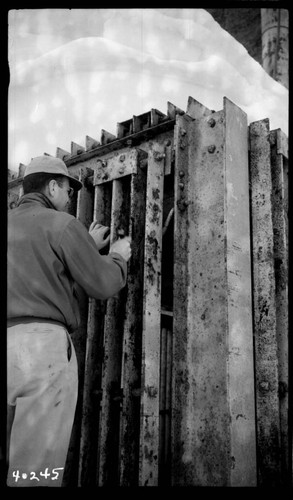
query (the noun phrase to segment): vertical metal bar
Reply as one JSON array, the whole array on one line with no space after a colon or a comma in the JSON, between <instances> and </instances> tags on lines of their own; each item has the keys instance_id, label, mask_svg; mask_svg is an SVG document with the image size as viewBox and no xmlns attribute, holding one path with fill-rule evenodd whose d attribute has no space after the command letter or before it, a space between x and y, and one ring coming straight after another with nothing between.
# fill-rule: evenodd
<instances>
[{"instance_id":1,"label":"vertical metal bar","mask_svg":"<svg viewBox=\"0 0 293 500\"><path fill-rule=\"evenodd\" d=\"M78 364L78 378L79 382L78 391L78 397L72 434L68 454L67 464L65 470L64 485L68 484L73 485L77 484L78 480L80 441L82 414L83 389L86 351L87 328L88 306L88 297L80 286L75 285L76 293L78 297L80 316L80 324L77 330L71 336L75 348ZM87 179L91 173L90 169L80 168L79 179L83 184L83 188L78 192L76 213L76 217L88 228L91 221L93 212L94 194L92 186L87 183Z\"/></svg>"},{"instance_id":2,"label":"vertical metal bar","mask_svg":"<svg viewBox=\"0 0 293 500\"><path fill-rule=\"evenodd\" d=\"M119 486L119 438L120 416L120 404L122 400L121 387L121 374L123 331L125 308L125 296L126 291L125 287L117 296L107 300L107 311L105 319L104 344L103 387L101 426L100 459L99 470L100 470L99 485L103 486L108 485L115 486ZM117 231L119 227L127 228L129 224L129 180L126 176L123 180L113 180L112 204L111 225L111 242L117 238Z\"/></svg>"},{"instance_id":3,"label":"vertical metal bar","mask_svg":"<svg viewBox=\"0 0 293 500\"><path fill-rule=\"evenodd\" d=\"M230 419L231 451L231 486L256 486L257 477L256 472L255 396L254 385L254 368L252 300L251 265L251 245L249 193L248 138L247 116L243 111L226 98L224 98L225 126L225 187L226 191L225 214L227 244L226 251L227 255L228 319L228 392Z\"/></svg>"},{"instance_id":4,"label":"vertical metal bar","mask_svg":"<svg viewBox=\"0 0 293 500\"><path fill-rule=\"evenodd\" d=\"M170 463L171 441L171 405L172 371L172 331L169 326L166 331L166 339L167 343L166 348L166 389L165 412L165 441L164 445L165 473L165 478L166 486L171 486L170 471Z\"/></svg>"},{"instance_id":5,"label":"vertical metal bar","mask_svg":"<svg viewBox=\"0 0 293 500\"><path fill-rule=\"evenodd\" d=\"M263 120L250 124L250 144L251 150L250 159L252 226L253 270L254 312L255 355L256 371L256 397L257 419L258 465L258 481L260 486L276 486L280 484L280 418L278 394L278 365L276 327L276 295L274 261L274 248L271 198L272 194L271 164L269 134L269 120Z\"/></svg>"},{"instance_id":6,"label":"vertical metal bar","mask_svg":"<svg viewBox=\"0 0 293 500\"><path fill-rule=\"evenodd\" d=\"M172 485L205 486L255 485L255 477L249 459L255 460L254 418L253 407L254 396L251 303L251 274L249 248L249 199L247 161L247 127L245 114L225 99L225 109L207 116L201 116L193 121L186 115L177 117L175 137L175 163L174 290L173 347L172 444ZM242 371L246 377L245 386L241 377Z\"/></svg>"},{"instance_id":7,"label":"vertical metal bar","mask_svg":"<svg viewBox=\"0 0 293 500\"><path fill-rule=\"evenodd\" d=\"M94 188L91 182L89 182L88 178L93 175L93 170L89 168L81 168L79 177L81 182L83 183L83 187L78 193L77 207L76 216L85 226L88 229L90 225L93 220L94 196Z\"/></svg>"},{"instance_id":8,"label":"vertical metal bar","mask_svg":"<svg viewBox=\"0 0 293 500\"><path fill-rule=\"evenodd\" d=\"M272 199L272 217L274 244L274 259L275 275L276 297L276 328L279 378L279 387L281 454L282 472L282 484L288 485L289 477L289 436L288 415L289 401L288 397L289 379L289 356L288 291L288 253L287 230L287 208L286 203L288 195L287 190L287 174L284 163L284 158L282 154L278 152L278 136L281 131L277 130L270 133L271 143L271 151Z\"/></svg>"},{"instance_id":9,"label":"vertical metal bar","mask_svg":"<svg viewBox=\"0 0 293 500\"><path fill-rule=\"evenodd\" d=\"M97 475L98 442L99 434L101 390L101 385L103 350L104 318L106 308L106 301L102 301L91 298L89 302L85 370L85 374L83 394L83 404L81 434L79 473L79 487L96 485L98 480ZM106 226L110 226L111 208L111 185L109 184L95 186L94 213L93 220Z\"/></svg>"},{"instance_id":10,"label":"vertical metal bar","mask_svg":"<svg viewBox=\"0 0 293 500\"><path fill-rule=\"evenodd\" d=\"M187 115L177 117L175 137L174 209L174 286L173 355L172 436L172 486L229 486L230 466L230 443L226 364L227 354L227 283L226 270L224 197L225 193L223 159L224 137L223 123L224 119L223 112L213 113L213 126L208 126L208 117L192 121Z\"/></svg>"},{"instance_id":11,"label":"vertical metal bar","mask_svg":"<svg viewBox=\"0 0 293 500\"><path fill-rule=\"evenodd\" d=\"M126 314L124 325L123 360L122 370L123 376L123 393L120 447L121 451L120 470L120 486L138 486L140 415L141 371L142 327L143 299L143 274L144 252L145 212L146 184L146 173L138 167L137 174L131 175L130 202L130 215L129 234L132 239L132 255L129 262L127 291Z\"/></svg>"},{"instance_id":12,"label":"vertical metal bar","mask_svg":"<svg viewBox=\"0 0 293 500\"><path fill-rule=\"evenodd\" d=\"M143 391L141 405L140 465L139 486L158 486L159 434L159 412L160 342L161 320L161 264L162 242L163 196L164 178L164 165L162 160L164 155L164 145L155 142L149 143L147 183L146 218L144 272L144 302L143 325L142 358L142 385Z\"/></svg>"},{"instance_id":13,"label":"vertical metal bar","mask_svg":"<svg viewBox=\"0 0 293 500\"><path fill-rule=\"evenodd\" d=\"M166 361L167 335L166 328L163 326L161 330L160 360L160 391L159 395L160 399L159 405L160 411L160 418L159 427L160 431L159 446L159 485L161 482L161 478L164 478L165 468L165 420L166 416L165 412L166 408L166 372L167 368Z\"/></svg>"}]
</instances>

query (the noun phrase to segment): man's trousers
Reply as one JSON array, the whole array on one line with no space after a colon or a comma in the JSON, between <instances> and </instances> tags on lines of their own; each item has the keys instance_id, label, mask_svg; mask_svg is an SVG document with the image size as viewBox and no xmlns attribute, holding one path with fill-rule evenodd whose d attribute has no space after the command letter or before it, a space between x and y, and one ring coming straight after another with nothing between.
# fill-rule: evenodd
<instances>
[{"instance_id":1,"label":"man's trousers","mask_svg":"<svg viewBox=\"0 0 293 500\"><path fill-rule=\"evenodd\" d=\"M78 379L77 362L74 347L69 335L64 326L40 322L38 323L18 324L7 329L7 373L8 423L9 466L7 480L7 485L13 487L51 486L56 487L61 487L77 401Z\"/></svg>"}]
</instances>

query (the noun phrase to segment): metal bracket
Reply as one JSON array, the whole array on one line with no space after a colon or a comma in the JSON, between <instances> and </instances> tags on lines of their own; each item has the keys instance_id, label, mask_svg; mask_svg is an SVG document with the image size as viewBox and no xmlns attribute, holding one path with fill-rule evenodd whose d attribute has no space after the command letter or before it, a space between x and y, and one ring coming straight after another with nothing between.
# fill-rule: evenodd
<instances>
[{"instance_id":1,"label":"metal bracket","mask_svg":"<svg viewBox=\"0 0 293 500\"><path fill-rule=\"evenodd\" d=\"M98 158L96 164L97 168L95 169L93 182L94 186L109 182L115 179L118 179L131 174L137 173L138 154L138 150L133 148L132 149L126 148L115 153L110 156L106 156L102 158Z\"/></svg>"}]
</instances>

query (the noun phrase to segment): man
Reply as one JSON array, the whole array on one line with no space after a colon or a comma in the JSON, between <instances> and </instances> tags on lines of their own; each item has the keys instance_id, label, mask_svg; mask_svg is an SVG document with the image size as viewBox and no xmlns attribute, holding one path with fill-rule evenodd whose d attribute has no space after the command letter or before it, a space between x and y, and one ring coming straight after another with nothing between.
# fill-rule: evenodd
<instances>
[{"instance_id":1,"label":"man","mask_svg":"<svg viewBox=\"0 0 293 500\"><path fill-rule=\"evenodd\" d=\"M127 263L131 255L130 238L119 239L112 244L108 255L100 255L99 250L109 243L109 237L103 238L109 228L93 223L88 232L82 223L65 211L72 193L81 189L82 184L69 175L66 165L62 160L48 156L42 156L33 159L25 171L23 182L23 195L17 205L8 215L8 303L7 356L8 436L9 464L7 482L8 486L61 486L77 400L77 363L73 345L69 334L77 328L79 323L79 311L75 283L79 284L89 296L98 299L106 299L114 295L126 285Z\"/></svg>"}]
</instances>

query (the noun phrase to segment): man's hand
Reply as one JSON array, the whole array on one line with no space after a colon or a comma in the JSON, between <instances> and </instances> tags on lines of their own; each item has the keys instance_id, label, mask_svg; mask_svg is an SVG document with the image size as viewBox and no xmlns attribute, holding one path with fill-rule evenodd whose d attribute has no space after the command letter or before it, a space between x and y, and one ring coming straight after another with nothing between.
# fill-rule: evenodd
<instances>
[{"instance_id":1,"label":"man's hand","mask_svg":"<svg viewBox=\"0 0 293 500\"><path fill-rule=\"evenodd\" d=\"M111 245L109 253L115 252L121 255L126 261L127 263L129 259L130 259L132 251L131 250L131 237L127 236L126 237L118 239Z\"/></svg>"},{"instance_id":2,"label":"man's hand","mask_svg":"<svg viewBox=\"0 0 293 500\"><path fill-rule=\"evenodd\" d=\"M94 240L98 250L100 250L106 246L109 243L110 239L110 233L109 235L105 237L110 228L97 223L95 220L90 226L89 230L89 234L91 235Z\"/></svg>"}]
</instances>

